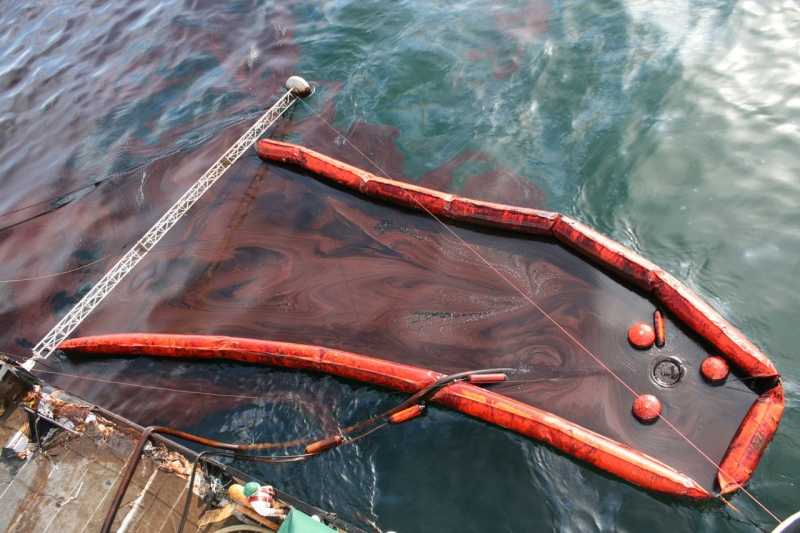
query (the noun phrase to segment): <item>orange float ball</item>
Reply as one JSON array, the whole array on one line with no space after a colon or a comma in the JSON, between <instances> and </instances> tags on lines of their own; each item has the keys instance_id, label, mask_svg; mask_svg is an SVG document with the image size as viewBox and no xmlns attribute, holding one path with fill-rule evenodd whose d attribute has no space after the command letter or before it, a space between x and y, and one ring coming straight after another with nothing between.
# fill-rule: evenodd
<instances>
[{"instance_id":1,"label":"orange float ball","mask_svg":"<svg viewBox=\"0 0 800 533\"><path fill-rule=\"evenodd\" d=\"M628 332L628 338L631 344L638 348L643 349L649 348L655 342L656 336L653 326L645 322L640 322L632 325Z\"/></svg>"},{"instance_id":2,"label":"orange float ball","mask_svg":"<svg viewBox=\"0 0 800 533\"><path fill-rule=\"evenodd\" d=\"M712 383L720 383L726 379L730 371L730 367L726 360L718 356L708 356L703 362L701 366L701 372L705 379Z\"/></svg>"},{"instance_id":3,"label":"orange float ball","mask_svg":"<svg viewBox=\"0 0 800 533\"><path fill-rule=\"evenodd\" d=\"M661 403L655 396L648 394L644 394L637 397L634 402L632 410L634 415L640 422L648 424L656 421L660 416L662 409Z\"/></svg>"}]
</instances>

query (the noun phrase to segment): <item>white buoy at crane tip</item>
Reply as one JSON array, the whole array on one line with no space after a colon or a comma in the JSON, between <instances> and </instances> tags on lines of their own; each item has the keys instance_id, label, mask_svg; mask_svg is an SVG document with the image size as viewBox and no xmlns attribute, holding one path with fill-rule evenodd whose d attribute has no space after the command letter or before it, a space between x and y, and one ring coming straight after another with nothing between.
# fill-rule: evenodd
<instances>
[{"instance_id":1,"label":"white buoy at crane tip","mask_svg":"<svg viewBox=\"0 0 800 533\"><path fill-rule=\"evenodd\" d=\"M310 95L312 91L310 84L304 79L298 76L291 76L286 82L286 89L294 92L297 96L304 97Z\"/></svg>"}]
</instances>

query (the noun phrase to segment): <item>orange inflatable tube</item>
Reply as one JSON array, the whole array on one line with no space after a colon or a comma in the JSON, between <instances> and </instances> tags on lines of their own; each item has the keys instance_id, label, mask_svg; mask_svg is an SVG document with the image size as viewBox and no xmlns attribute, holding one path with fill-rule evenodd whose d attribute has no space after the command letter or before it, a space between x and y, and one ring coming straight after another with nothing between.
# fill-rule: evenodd
<instances>
[{"instance_id":1,"label":"orange inflatable tube","mask_svg":"<svg viewBox=\"0 0 800 533\"><path fill-rule=\"evenodd\" d=\"M755 469L774 434L784 410L784 401L782 385L778 385L757 399L746 415L730 446L719 468L718 483L722 494L730 493L741 487L750 477Z\"/></svg>"},{"instance_id":2,"label":"orange inflatable tube","mask_svg":"<svg viewBox=\"0 0 800 533\"><path fill-rule=\"evenodd\" d=\"M413 208L425 210L435 215L476 224L550 236L646 291L651 293L691 328L711 343L731 362L752 377L773 378L780 376L771 361L739 331L680 282L641 256L586 226L560 213L509 206L465 198L381 177L300 146L272 140L264 139L256 143L256 153L264 159L296 164L320 176L365 194Z\"/></svg>"},{"instance_id":3,"label":"orange inflatable tube","mask_svg":"<svg viewBox=\"0 0 800 533\"><path fill-rule=\"evenodd\" d=\"M144 334L117 334L66 340L58 348L62 350L105 355L132 355L225 360L319 371L409 393L413 393L441 378L441 374L415 367L342 351L307 345L216 336ZM563 451L630 482L650 490L697 499L709 498L713 496L687 476L651 457L551 414L466 382L456 382L440 390L432 399L438 403L547 443Z\"/></svg>"}]
</instances>

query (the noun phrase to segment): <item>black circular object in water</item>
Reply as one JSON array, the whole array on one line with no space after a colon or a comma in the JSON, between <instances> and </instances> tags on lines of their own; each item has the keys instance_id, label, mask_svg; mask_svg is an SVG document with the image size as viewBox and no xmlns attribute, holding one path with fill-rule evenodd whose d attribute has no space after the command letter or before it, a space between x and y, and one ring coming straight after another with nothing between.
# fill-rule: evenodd
<instances>
[{"instance_id":1,"label":"black circular object in water","mask_svg":"<svg viewBox=\"0 0 800 533\"><path fill-rule=\"evenodd\" d=\"M657 360L653 368L652 374L655 381L658 384L665 387L671 387L677 384L683 378L684 372L683 366L679 360L672 358L662 358Z\"/></svg>"}]
</instances>

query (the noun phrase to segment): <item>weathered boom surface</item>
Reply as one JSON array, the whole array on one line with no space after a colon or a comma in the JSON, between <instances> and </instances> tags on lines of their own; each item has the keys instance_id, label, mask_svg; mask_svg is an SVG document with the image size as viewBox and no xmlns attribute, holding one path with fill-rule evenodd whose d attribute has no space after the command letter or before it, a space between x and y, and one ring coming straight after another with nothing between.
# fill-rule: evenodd
<instances>
[{"instance_id":1,"label":"weathered boom surface","mask_svg":"<svg viewBox=\"0 0 800 533\"><path fill-rule=\"evenodd\" d=\"M679 282L629 250L561 214L479 202L381 178L300 147L274 141L260 141L256 148L261 157L300 165L318 176L363 193L460 221L450 228L471 247L467 248L431 217L361 199L287 167L275 167L252 228L239 229L230 259L220 260L202 249L193 252L198 263L217 260L214 270L227 284L205 273L181 292L181 304L151 315L149 332L156 316L170 312L170 323L194 324L182 330L198 331L189 309L233 307L237 295L265 294L237 324L205 327L204 332L253 339L146 333L70 340L60 347L81 352L227 359L317 370L411 393L443 374L486 367L514 367L510 380L486 390L462 382L447 387L435 397L440 403L541 440L643 487L699 499L734 490L749 478L775 430L783 410L782 390L773 364L741 334ZM666 312L665 346L638 350L626 340L631 324L650 320L656 307ZM627 387L639 394L653 394L663 402L665 421L642 425L630 413L635 396ZM713 385L700 376L700 364L711 354L721 353L734 367L726 382ZM662 361L676 362L682 371L673 384L654 380L654 371ZM473 252L486 257L517 289L485 265ZM603 265L602 270L582 259L576 252ZM287 342L262 341L254 338L282 339ZM147 279L136 282L147 290ZM92 329L103 329L99 318ZM611 369L627 386L610 374Z\"/></svg>"}]
</instances>

